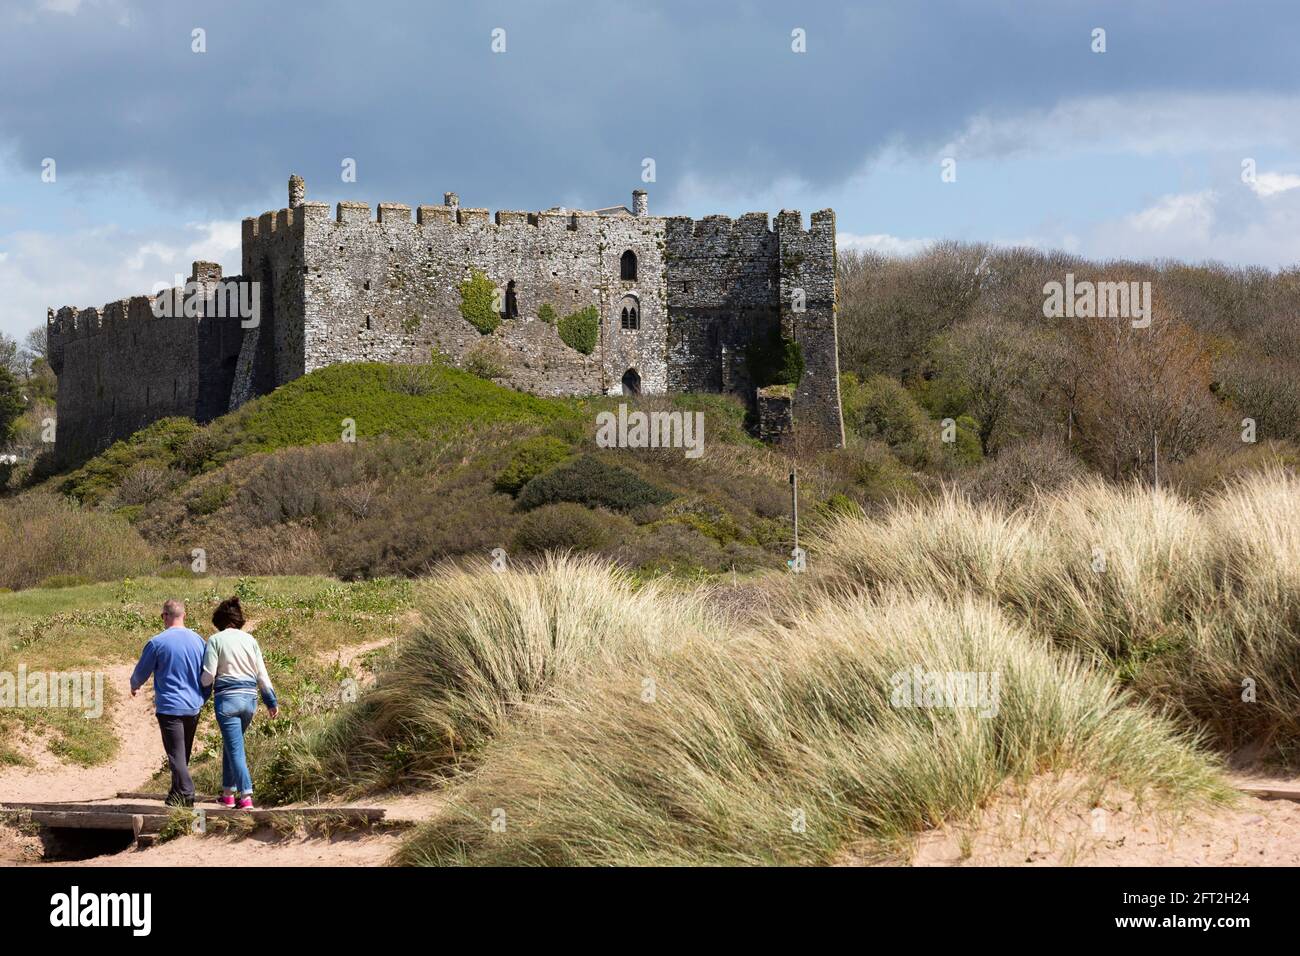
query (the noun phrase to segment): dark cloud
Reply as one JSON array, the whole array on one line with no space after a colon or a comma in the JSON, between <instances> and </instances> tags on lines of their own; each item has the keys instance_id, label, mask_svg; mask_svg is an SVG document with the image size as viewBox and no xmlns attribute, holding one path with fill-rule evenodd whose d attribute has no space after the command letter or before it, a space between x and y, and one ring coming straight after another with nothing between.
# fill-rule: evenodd
<instances>
[{"instance_id":1,"label":"dark cloud","mask_svg":"<svg viewBox=\"0 0 1300 956\"><path fill-rule=\"evenodd\" d=\"M316 197L438 202L444 189L456 189L467 204L525 208L565 201L599 204L621 200L637 185L642 157L656 158L661 195L687 173L754 189L790 174L821 185L839 181L886 143L937 147L977 111L1047 108L1065 97L1152 90L1277 92L1295 90L1293 38L1300 14L1292 3L1118 2L1081 4L1016 2L768 3L716 0L673 3L549 2L349 2L95 3L85 0L74 14L31 12L35 4L8 4L0 12L0 145L32 170L51 155L70 184L90 187L127 176L161 204L197 197L213 215L247 214L250 204L280 202L287 173L302 172ZM1108 53L1089 52L1089 32L1096 25L1107 29ZM358 161L357 185L338 181L343 157ZM807 29L808 53L790 52L790 30ZM507 53L490 53L490 30L506 29ZM207 54L190 52L194 27L207 30Z\"/></svg>"}]
</instances>

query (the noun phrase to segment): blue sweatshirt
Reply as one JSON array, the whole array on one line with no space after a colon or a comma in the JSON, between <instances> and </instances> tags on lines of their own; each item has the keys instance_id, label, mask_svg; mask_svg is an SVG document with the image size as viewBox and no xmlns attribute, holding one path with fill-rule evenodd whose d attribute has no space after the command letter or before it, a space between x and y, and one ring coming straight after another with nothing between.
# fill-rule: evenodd
<instances>
[{"instance_id":1,"label":"blue sweatshirt","mask_svg":"<svg viewBox=\"0 0 1300 956\"><path fill-rule=\"evenodd\" d=\"M141 657L130 679L131 689L136 691L153 676L154 680L156 713L163 715L190 716L198 713L212 691L201 684L202 663L205 651L205 642L196 632L183 627L171 627L151 639L144 647Z\"/></svg>"}]
</instances>

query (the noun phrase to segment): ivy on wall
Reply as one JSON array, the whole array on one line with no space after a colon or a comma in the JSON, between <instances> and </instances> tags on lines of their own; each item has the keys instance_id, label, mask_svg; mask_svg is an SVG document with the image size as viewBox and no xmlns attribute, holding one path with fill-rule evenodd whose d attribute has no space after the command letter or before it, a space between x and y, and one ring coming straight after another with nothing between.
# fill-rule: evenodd
<instances>
[{"instance_id":1,"label":"ivy on wall","mask_svg":"<svg viewBox=\"0 0 1300 956\"><path fill-rule=\"evenodd\" d=\"M483 336L491 333L500 325L501 317L495 306L495 287L484 273L476 269L471 274L459 287L461 297L460 312Z\"/></svg>"},{"instance_id":2,"label":"ivy on wall","mask_svg":"<svg viewBox=\"0 0 1300 956\"><path fill-rule=\"evenodd\" d=\"M559 320L558 329L561 340L567 345L585 355L590 355L594 350L598 341L599 323L599 314L595 306L589 306L583 309L569 314Z\"/></svg>"}]
</instances>

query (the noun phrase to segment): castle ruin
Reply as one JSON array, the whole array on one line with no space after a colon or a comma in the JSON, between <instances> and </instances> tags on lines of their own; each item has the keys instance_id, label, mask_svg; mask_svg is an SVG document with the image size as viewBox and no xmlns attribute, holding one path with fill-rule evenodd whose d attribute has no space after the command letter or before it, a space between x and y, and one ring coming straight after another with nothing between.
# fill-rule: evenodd
<instances>
[{"instance_id":1,"label":"castle ruin","mask_svg":"<svg viewBox=\"0 0 1300 956\"><path fill-rule=\"evenodd\" d=\"M289 182L289 207L243 220L241 275L223 278L219 265L197 261L184 288L112 302L103 308L49 310L49 363L59 379L55 464L73 466L161 417L187 416L204 423L313 370L344 361L427 362L435 349L462 366L490 342L505 384L540 395L721 392L740 394L762 419L760 433L779 434L793 422L820 445L843 444L837 361L834 212L814 212L806 229L800 212L760 213L692 218L650 216L645 190L634 191L632 206L586 211L555 209L533 213L466 208L449 192L441 205L410 206L381 202L375 219L366 203L343 201L336 206L307 200L304 182L296 175ZM790 394L774 389L759 399L747 358L751 344L779 334L801 351L806 370ZM492 286L502 320L486 333L464 315L465 285L473 276ZM554 319L593 307L598 323L590 355L564 342ZM240 299L254 306L255 322L231 310ZM510 309L497 301L510 288Z\"/></svg>"}]
</instances>

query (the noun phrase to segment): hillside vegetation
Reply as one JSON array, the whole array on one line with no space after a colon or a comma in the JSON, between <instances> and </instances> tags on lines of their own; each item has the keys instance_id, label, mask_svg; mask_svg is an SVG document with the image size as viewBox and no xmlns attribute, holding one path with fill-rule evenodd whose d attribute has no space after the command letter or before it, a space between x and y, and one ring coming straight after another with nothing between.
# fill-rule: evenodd
<instances>
[{"instance_id":1,"label":"hillside vegetation","mask_svg":"<svg viewBox=\"0 0 1300 956\"><path fill-rule=\"evenodd\" d=\"M346 579L421 574L446 558L483 558L501 549L513 560L562 548L598 554L646 574L698 575L782 566L790 547L788 465L781 454L750 439L744 427L745 408L734 398L706 394L642 399L545 399L515 392L439 361L425 366L337 365L306 375L205 426L178 417L155 422L67 474L35 479L37 486L0 505L13 529L38 520L57 535L59 519L76 529L102 525L106 539L127 544L105 564L95 548L13 556L13 567L0 564L0 586L11 588L102 579L123 573L330 574ZM704 456L687 459L682 449L603 449L595 446L596 415L625 401L643 409L705 416ZM837 493L854 495L858 476L825 466L806 478L804 507L811 513ZM58 507L24 504L36 492L69 502Z\"/></svg>"}]
</instances>

